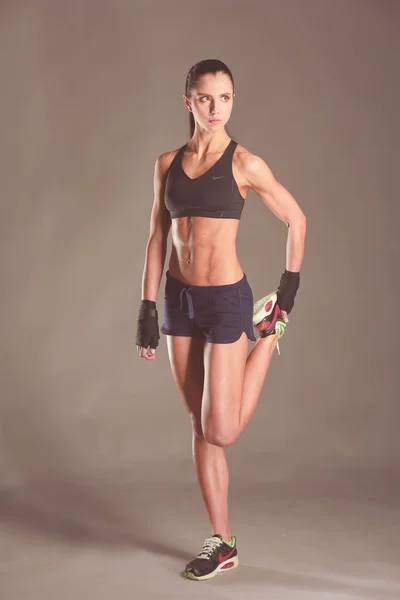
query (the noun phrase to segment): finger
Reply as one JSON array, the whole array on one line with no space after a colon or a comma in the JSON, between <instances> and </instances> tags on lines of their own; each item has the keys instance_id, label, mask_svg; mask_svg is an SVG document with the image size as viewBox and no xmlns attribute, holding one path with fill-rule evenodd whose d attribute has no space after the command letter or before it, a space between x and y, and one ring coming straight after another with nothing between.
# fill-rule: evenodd
<instances>
[{"instance_id":1,"label":"finger","mask_svg":"<svg viewBox=\"0 0 400 600\"><path fill-rule=\"evenodd\" d=\"M286 311L281 311L282 317L284 322L287 323L288 323L289 320L288 315Z\"/></svg>"},{"instance_id":2,"label":"finger","mask_svg":"<svg viewBox=\"0 0 400 600\"><path fill-rule=\"evenodd\" d=\"M137 353L139 356L141 355L142 347L138 345L136 345Z\"/></svg>"},{"instance_id":3,"label":"finger","mask_svg":"<svg viewBox=\"0 0 400 600\"><path fill-rule=\"evenodd\" d=\"M147 356L148 349L144 347L140 346L138 346L138 355L142 358L146 358Z\"/></svg>"}]
</instances>

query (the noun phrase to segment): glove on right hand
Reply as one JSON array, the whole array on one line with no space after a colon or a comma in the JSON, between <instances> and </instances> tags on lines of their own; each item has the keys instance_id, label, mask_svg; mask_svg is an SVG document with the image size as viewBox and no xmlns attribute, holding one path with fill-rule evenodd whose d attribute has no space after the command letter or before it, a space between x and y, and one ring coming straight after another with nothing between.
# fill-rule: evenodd
<instances>
[{"instance_id":1,"label":"glove on right hand","mask_svg":"<svg viewBox=\"0 0 400 600\"><path fill-rule=\"evenodd\" d=\"M147 349L149 345L154 350L158 345L160 337L158 322L158 313L156 308L156 304L154 301L146 300L142 300L140 307L137 325L136 344L138 346Z\"/></svg>"}]
</instances>

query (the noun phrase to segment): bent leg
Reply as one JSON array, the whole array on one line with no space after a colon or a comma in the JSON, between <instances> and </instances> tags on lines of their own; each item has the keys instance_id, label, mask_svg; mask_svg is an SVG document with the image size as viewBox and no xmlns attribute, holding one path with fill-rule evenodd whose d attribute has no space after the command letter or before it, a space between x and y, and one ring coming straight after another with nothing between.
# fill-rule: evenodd
<instances>
[{"instance_id":1,"label":"bent leg","mask_svg":"<svg viewBox=\"0 0 400 600\"><path fill-rule=\"evenodd\" d=\"M240 338L235 342L229 344L205 343L204 354L204 365L205 371L202 410L202 425L205 438L211 443L221 446L227 446L235 441L250 419L256 407L266 376L274 349L278 338L278 334L258 339L252 351L247 357L248 344L247 336L244 331Z\"/></svg>"},{"instance_id":2,"label":"bent leg","mask_svg":"<svg viewBox=\"0 0 400 600\"><path fill-rule=\"evenodd\" d=\"M220 533L226 541L230 541L230 533L228 515L228 500L229 474L224 449L209 443L204 439L201 423L201 410L204 380L204 374L203 353L204 343L202 338L175 336L167 336L167 345L171 367L174 379L185 406L191 418L193 434L192 441L192 452L196 473L202 496L211 525L213 533Z\"/></svg>"}]
</instances>

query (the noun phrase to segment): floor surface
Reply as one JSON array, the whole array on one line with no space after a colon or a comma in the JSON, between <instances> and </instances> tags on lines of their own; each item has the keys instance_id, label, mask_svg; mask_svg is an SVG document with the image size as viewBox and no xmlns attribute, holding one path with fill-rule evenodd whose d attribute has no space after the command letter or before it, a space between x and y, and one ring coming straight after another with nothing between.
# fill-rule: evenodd
<instances>
[{"instance_id":1,"label":"floor surface","mask_svg":"<svg viewBox=\"0 0 400 600\"><path fill-rule=\"evenodd\" d=\"M149 475L134 482L128 472L108 474L78 481L45 481L3 488L0 497L1 530L0 551L0 596L2 600L77 600L89 596L100 600L202 598L301 600L400 599L400 497L394 472L342 469L301 473L268 481L236 480L231 485L230 495L232 531L238 538L240 568L208 582L197 582L184 579L180 574L184 566L200 549L209 530L195 482L180 479L178 464L171 479Z\"/></svg>"}]
</instances>

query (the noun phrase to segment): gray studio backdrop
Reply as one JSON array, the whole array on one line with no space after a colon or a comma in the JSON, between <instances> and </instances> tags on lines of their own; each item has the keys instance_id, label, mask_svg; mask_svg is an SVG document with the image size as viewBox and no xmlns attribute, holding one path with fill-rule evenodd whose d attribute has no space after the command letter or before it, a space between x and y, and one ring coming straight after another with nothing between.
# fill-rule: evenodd
<instances>
[{"instance_id":1,"label":"gray studio backdrop","mask_svg":"<svg viewBox=\"0 0 400 600\"><path fill-rule=\"evenodd\" d=\"M236 85L236 100L228 131L245 147L263 157L300 204L309 220L301 287L279 357L276 353L256 413L237 443L227 451L233 480L261 480L309 466L379 468L396 466L400 453L398 379L398 191L395 160L397 106L395 38L399 9L397 2L364 0L210 1L1 2L0 9L1 124L1 321L0 476L2 487L48 489L48 503L69 502L68 490L111 477L120 480L193 481L190 423L172 380L164 335L153 363L136 357L134 339L153 192L152 181L156 156L186 143L189 119L182 98L186 73L192 64L204 58L220 58L232 69ZM256 298L275 288L285 264L286 230L252 191L247 198L238 238L238 255ZM164 275L157 302L162 320Z\"/></svg>"}]
</instances>

